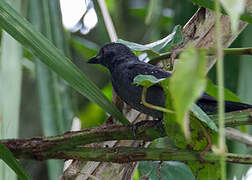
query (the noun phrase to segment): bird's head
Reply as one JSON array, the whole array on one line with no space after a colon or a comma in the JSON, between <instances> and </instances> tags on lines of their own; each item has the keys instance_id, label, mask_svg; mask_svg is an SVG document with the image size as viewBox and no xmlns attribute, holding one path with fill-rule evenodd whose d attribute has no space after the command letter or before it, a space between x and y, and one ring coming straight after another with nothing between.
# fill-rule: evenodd
<instances>
[{"instance_id":1,"label":"bird's head","mask_svg":"<svg viewBox=\"0 0 252 180\"><path fill-rule=\"evenodd\" d=\"M97 55L89 60L88 63L93 64L100 64L105 66L110 69L112 67L116 64L128 60L137 58L135 54L125 45L120 43L108 43L102 47ZM133 58L128 58L128 57L132 57Z\"/></svg>"}]
</instances>

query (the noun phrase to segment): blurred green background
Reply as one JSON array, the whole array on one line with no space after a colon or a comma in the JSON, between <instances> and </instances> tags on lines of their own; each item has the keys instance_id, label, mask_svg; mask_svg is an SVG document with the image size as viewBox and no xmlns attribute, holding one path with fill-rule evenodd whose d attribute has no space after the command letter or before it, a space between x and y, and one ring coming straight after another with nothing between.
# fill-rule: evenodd
<instances>
[{"instance_id":1,"label":"blurred green background","mask_svg":"<svg viewBox=\"0 0 252 180\"><path fill-rule=\"evenodd\" d=\"M107 116L103 110L93 103L90 103L86 98L67 86L65 82L41 63L31 54L27 50L17 46L18 50L8 48L8 42L3 40L6 35L1 30L1 57L4 57L4 53L11 53L20 51L16 58L22 62L22 79L20 79L20 111L19 122L17 126L19 138L26 138L45 135L55 135L70 130L73 117L79 117L82 123L82 128L87 128L100 125L106 120ZM86 34L82 34L80 31L74 32L63 28L61 20L61 14L59 1L55 0L21 0L17 7L22 14L41 32L69 57L87 76L101 88L107 97L111 98L111 94L112 88L108 71L101 67L87 64L86 61L97 53L98 49L106 43L110 42L97 1L93 1L94 9L97 15L98 21L97 25ZM183 0L172 0L168 1L160 0L105 0L113 21L118 37L125 40L135 42L142 44L153 42L166 36L171 32L175 25L184 25L196 11L198 7L190 2ZM251 81L252 73L252 64L251 57L247 56L231 56L225 56L225 87L239 96L244 102L252 104L252 85ZM28 160L21 160L24 167L34 179L55 179L62 174L62 161L41 162ZM251 34L252 30L252 26L250 24L235 41L231 47L244 47L251 46L252 38ZM231 180L234 175L239 179L246 171L248 166L242 165L228 166L228 175ZM249 153L246 147L241 144L228 142L232 148L229 152L245 153ZM213 67L208 75L216 83L216 76L215 67ZM12 5L15 7L17 2L12 1ZM81 18L78 24L83 26ZM14 73L21 70L17 69L10 73ZM247 133L252 132L248 126ZM19 111L17 108L17 115Z\"/></svg>"}]
</instances>

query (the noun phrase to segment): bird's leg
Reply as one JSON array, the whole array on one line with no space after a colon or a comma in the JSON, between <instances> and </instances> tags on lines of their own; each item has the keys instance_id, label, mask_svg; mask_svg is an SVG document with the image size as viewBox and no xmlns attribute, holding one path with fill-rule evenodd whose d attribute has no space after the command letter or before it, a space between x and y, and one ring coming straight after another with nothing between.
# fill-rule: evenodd
<instances>
[{"instance_id":1,"label":"bird's leg","mask_svg":"<svg viewBox=\"0 0 252 180\"><path fill-rule=\"evenodd\" d=\"M135 137L137 132L137 131L139 127L146 125L146 123L152 122L153 124L150 126L155 127L159 130L159 131L162 136L165 133L164 128L163 120L164 119L160 118L157 120L143 120L135 124L132 124L132 130Z\"/></svg>"},{"instance_id":2,"label":"bird's leg","mask_svg":"<svg viewBox=\"0 0 252 180\"><path fill-rule=\"evenodd\" d=\"M114 124L114 120L112 116L110 115L106 121L106 123L105 121L106 125L110 125Z\"/></svg>"},{"instance_id":3,"label":"bird's leg","mask_svg":"<svg viewBox=\"0 0 252 180\"><path fill-rule=\"evenodd\" d=\"M143 126L148 122L150 121L148 120L143 120L134 124L132 124L132 131L134 136L136 136L137 131L139 127Z\"/></svg>"},{"instance_id":4,"label":"bird's leg","mask_svg":"<svg viewBox=\"0 0 252 180\"><path fill-rule=\"evenodd\" d=\"M169 67L167 66L167 62L165 58L164 60L162 60L163 69L167 71L169 71Z\"/></svg>"},{"instance_id":5,"label":"bird's leg","mask_svg":"<svg viewBox=\"0 0 252 180\"><path fill-rule=\"evenodd\" d=\"M159 130L161 135L164 134L165 134L164 123L163 118L158 118L156 125L156 126Z\"/></svg>"},{"instance_id":6,"label":"bird's leg","mask_svg":"<svg viewBox=\"0 0 252 180\"><path fill-rule=\"evenodd\" d=\"M176 55L177 57L177 52L175 51L173 52L172 53L170 57L170 62L169 71L173 71L174 70L174 66Z\"/></svg>"}]
</instances>

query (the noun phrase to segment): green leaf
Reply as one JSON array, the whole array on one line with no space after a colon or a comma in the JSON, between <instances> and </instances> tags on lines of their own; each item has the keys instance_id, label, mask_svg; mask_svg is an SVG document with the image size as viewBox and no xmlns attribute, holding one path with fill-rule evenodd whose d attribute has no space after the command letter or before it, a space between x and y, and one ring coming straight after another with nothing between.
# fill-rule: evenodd
<instances>
[{"instance_id":1,"label":"green leaf","mask_svg":"<svg viewBox=\"0 0 252 180\"><path fill-rule=\"evenodd\" d=\"M101 107L107 112L109 113L123 124L129 124L129 122L115 106L115 105L110 102L95 84L88 79L68 58L47 39L42 35L36 31L34 27L12 8L8 4L1 0L0 3L0 26L24 46L30 50L35 55L45 64L65 80L75 89L90 100L94 102Z\"/></svg>"},{"instance_id":2,"label":"green leaf","mask_svg":"<svg viewBox=\"0 0 252 180\"><path fill-rule=\"evenodd\" d=\"M20 164L15 158L11 152L10 152L8 148L7 148L2 144L0 144L0 159L1 159L16 173L20 179L24 180L28 180L31 179L29 176Z\"/></svg>"},{"instance_id":3,"label":"green leaf","mask_svg":"<svg viewBox=\"0 0 252 180\"><path fill-rule=\"evenodd\" d=\"M217 132L218 130L218 128L217 127L213 121L201 108L195 104L193 104L190 109L195 116L201 121L207 124L208 126L208 127Z\"/></svg>"},{"instance_id":4,"label":"green leaf","mask_svg":"<svg viewBox=\"0 0 252 180\"><path fill-rule=\"evenodd\" d=\"M191 106L202 94L204 90L206 84L205 73L206 62L205 53L201 51L197 51L197 49L191 46L181 54L179 63L176 65L176 69L169 81L169 88L173 102L173 106L176 111L176 117L177 121L185 131L184 123L184 119Z\"/></svg>"},{"instance_id":5,"label":"green leaf","mask_svg":"<svg viewBox=\"0 0 252 180\"><path fill-rule=\"evenodd\" d=\"M164 80L165 78L158 79L154 76L150 75L138 75L134 78L133 82L134 84L139 85L146 87L149 87L160 82Z\"/></svg>"},{"instance_id":6,"label":"green leaf","mask_svg":"<svg viewBox=\"0 0 252 180\"><path fill-rule=\"evenodd\" d=\"M221 179L220 176L220 164L218 162L212 163L203 162L195 161L188 161L187 164L190 168L192 170L193 174L197 175L197 179L202 180L216 180Z\"/></svg>"},{"instance_id":7,"label":"green leaf","mask_svg":"<svg viewBox=\"0 0 252 180\"><path fill-rule=\"evenodd\" d=\"M144 179L159 180L159 179L166 180L179 180L183 179L190 180L194 180L195 178L192 172L188 166L181 162L171 161L164 161L166 162L162 162L161 167L159 162L141 162L139 163L139 167L140 179Z\"/></svg>"},{"instance_id":8,"label":"green leaf","mask_svg":"<svg viewBox=\"0 0 252 180\"><path fill-rule=\"evenodd\" d=\"M151 52L155 54L159 53L162 51L166 51L173 47L174 46L179 44L183 42L183 38L181 30L181 26L177 25L178 26L175 26L171 34L160 40L156 41L152 43L143 45L132 42L126 41L120 39L116 42L121 43L126 45L133 50L138 51Z\"/></svg>"},{"instance_id":9,"label":"green leaf","mask_svg":"<svg viewBox=\"0 0 252 180\"><path fill-rule=\"evenodd\" d=\"M231 26L233 32L236 33L238 29L239 20L240 16L244 11L246 2L245 0L220 0L221 3L225 10L228 14L230 16Z\"/></svg>"},{"instance_id":10,"label":"green leaf","mask_svg":"<svg viewBox=\"0 0 252 180\"><path fill-rule=\"evenodd\" d=\"M139 174L139 170L137 168L136 171L133 177L133 180L140 180Z\"/></svg>"},{"instance_id":11,"label":"green leaf","mask_svg":"<svg viewBox=\"0 0 252 180\"><path fill-rule=\"evenodd\" d=\"M218 96L218 86L217 86L209 79L207 79L207 82L206 93L216 98L217 100ZM229 90L228 89L224 89L224 92L225 100L236 102L242 102L242 101L239 97Z\"/></svg>"}]
</instances>

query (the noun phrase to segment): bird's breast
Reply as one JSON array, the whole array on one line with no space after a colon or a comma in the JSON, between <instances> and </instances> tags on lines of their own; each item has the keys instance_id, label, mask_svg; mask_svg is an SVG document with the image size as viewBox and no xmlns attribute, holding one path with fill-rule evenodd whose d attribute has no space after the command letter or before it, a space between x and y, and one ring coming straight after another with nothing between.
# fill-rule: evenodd
<instances>
[{"instance_id":1,"label":"bird's breast","mask_svg":"<svg viewBox=\"0 0 252 180\"><path fill-rule=\"evenodd\" d=\"M142 90L143 89L141 86L137 86L133 84L133 78L128 75L125 73L119 73L121 74L112 75L111 78L112 84L115 91L120 98L133 108L139 111L152 116L155 117L161 118L163 113L159 111L158 111L148 108L142 104L141 100ZM162 88L156 87L152 87L148 88L146 98L147 102L156 105L160 106L164 106L164 102L165 98Z\"/></svg>"}]
</instances>

